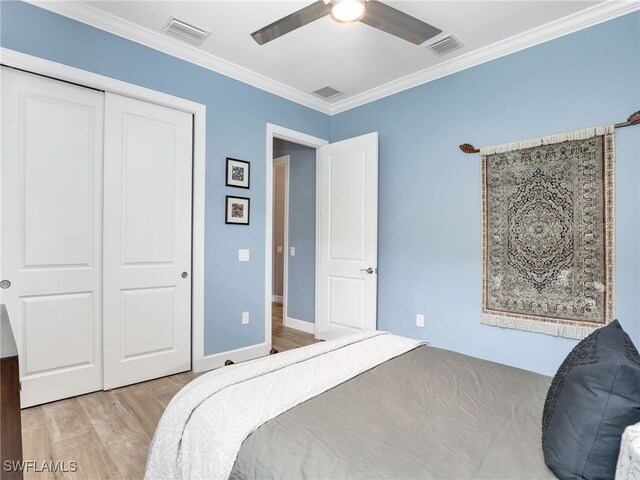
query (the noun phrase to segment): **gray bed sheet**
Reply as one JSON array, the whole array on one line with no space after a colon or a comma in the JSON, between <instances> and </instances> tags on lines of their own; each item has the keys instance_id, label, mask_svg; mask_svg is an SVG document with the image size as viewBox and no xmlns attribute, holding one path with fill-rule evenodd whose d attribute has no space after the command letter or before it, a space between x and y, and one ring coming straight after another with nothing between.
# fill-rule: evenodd
<instances>
[{"instance_id":1,"label":"gray bed sheet","mask_svg":"<svg viewBox=\"0 0 640 480\"><path fill-rule=\"evenodd\" d=\"M544 401L551 378L530 372L427 346L421 346L364 373L291 409L261 426L246 439L238 455L230 478L235 480L260 479L535 479L555 478L545 465L541 449L541 420Z\"/></svg>"}]
</instances>

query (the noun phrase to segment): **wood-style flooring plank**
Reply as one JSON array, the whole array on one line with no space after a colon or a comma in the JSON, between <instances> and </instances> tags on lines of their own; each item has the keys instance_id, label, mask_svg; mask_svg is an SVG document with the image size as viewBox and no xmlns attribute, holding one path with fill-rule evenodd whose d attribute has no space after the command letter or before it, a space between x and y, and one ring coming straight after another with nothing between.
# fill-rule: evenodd
<instances>
[{"instance_id":1,"label":"wood-style flooring plank","mask_svg":"<svg viewBox=\"0 0 640 480\"><path fill-rule=\"evenodd\" d=\"M64 400L47 404L42 406L48 420L54 442L83 433L91 431L92 427L77 398L70 398Z\"/></svg>"},{"instance_id":2,"label":"wood-style flooring plank","mask_svg":"<svg viewBox=\"0 0 640 480\"><path fill-rule=\"evenodd\" d=\"M27 430L22 432L23 444L23 459L37 462L37 466L42 470L43 462L49 462L56 463L59 459L48 425L43 426ZM34 469L28 469L24 471L24 480L65 480L65 475L61 472L43 471L39 472Z\"/></svg>"},{"instance_id":3,"label":"wood-style flooring plank","mask_svg":"<svg viewBox=\"0 0 640 480\"><path fill-rule=\"evenodd\" d=\"M154 396L155 401L160 404L164 411L165 408L166 409L170 402L173 398L177 392L178 391L174 392L165 392Z\"/></svg>"},{"instance_id":4,"label":"wood-style flooring plank","mask_svg":"<svg viewBox=\"0 0 640 480\"><path fill-rule=\"evenodd\" d=\"M170 391L175 393L181 386L174 380L174 376L167 376L144 382L138 385L143 387L152 397L156 395Z\"/></svg>"},{"instance_id":5,"label":"wood-style flooring plank","mask_svg":"<svg viewBox=\"0 0 640 480\"><path fill-rule=\"evenodd\" d=\"M177 374L172 376L173 381L178 384L181 388L183 387L199 376L199 374L194 374L194 372L182 372L184 373Z\"/></svg>"},{"instance_id":6,"label":"wood-style flooring plank","mask_svg":"<svg viewBox=\"0 0 640 480\"><path fill-rule=\"evenodd\" d=\"M61 459L67 463L74 460L77 464L77 470L74 472L66 472L65 475L68 480L75 479L112 480L123 480L122 476L117 468L115 463L95 431L88 431L56 442L56 449Z\"/></svg>"},{"instance_id":7,"label":"wood-style flooring plank","mask_svg":"<svg viewBox=\"0 0 640 480\"><path fill-rule=\"evenodd\" d=\"M140 432L141 428L137 421L130 416L126 409L114 395L112 392L96 392L78 398L79 402L101 440L106 445L134 436Z\"/></svg>"},{"instance_id":8,"label":"wood-style flooring plank","mask_svg":"<svg viewBox=\"0 0 640 480\"><path fill-rule=\"evenodd\" d=\"M146 461L151 440L146 435L142 433L122 441L116 442L108 446L109 453L114 460L123 478L129 480L137 480L143 478Z\"/></svg>"},{"instance_id":9,"label":"wood-style flooring plank","mask_svg":"<svg viewBox=\"0 0 640 480\"><path fill-rule=\"evenodd\" d=\"M45 426L47 425L46 418L43 411L42 406L36 406L34 407L26 408L21 411L21 418L22 432Z\"/></svg>"},{"instance_id":10,"label":"wood-style flooring plank","mask_svg":"<svg viewBox=\"0 0 640 480\"><path fill-rule=\"evenodd\" d=\"M182 387L182 385L174 379L175 375L170 377L165 377L140 384L140 386L146 390L149 395L161 405L164 410L167 407L170 401ZM166 380L160 384L159 380Z\"/></svg>"},{"instance_id":11,"label":"wood-style flooring plank","mask_svg":"<svg viewBox=\"0 0 640 480\"><path fill-rule=\"evenodd\" d=\"M164 410L164 408L157 402L150 395L143 387L137 385L123 388L113 391L113 393L126 409L130 416L134 418L141 426L143 431L149 438L153 438L156 426Z\"/></svg>"}]
</instances>

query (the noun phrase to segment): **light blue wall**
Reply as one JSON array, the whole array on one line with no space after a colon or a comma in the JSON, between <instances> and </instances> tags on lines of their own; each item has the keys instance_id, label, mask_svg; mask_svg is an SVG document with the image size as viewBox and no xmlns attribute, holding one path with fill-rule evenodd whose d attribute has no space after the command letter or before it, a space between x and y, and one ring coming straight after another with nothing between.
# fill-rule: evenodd
<instances>
[{"instance_id":1,"label":"light blue wall","mask_svg":"<svg viewBox=\"0 0 640 480\"><path fill-rule=\"evenodd\" d=\"M477 156L463 155L456 146L465 141L484 146L622 120L640 107L640 13L632 14L415 88L331 118L223 76L96 29L21 2L1 2L0 44L5 47L207 104L206 252L205 354L210 354L264 342L264 277L265 185L265 123L270 122L334 141L373 131L380 131L379 296L379 328L430 341L436 345L551 375L575 341L479 325L480 235L479 170ZM640 127L617 130L617 312L622 324L640 347ZM223 187L226 156L252 161L251 226L224 226L224 195L247 191ZM237 248L251 248L251 263L237 263ZM415 313L426 314L425 329L415 328ZM251 324L242 327L240 317L242 310L251 312Z\"/></svg>"},{"instance_id":2,"label":"light blue wall","mask_svg":"<svg viewBox=\"0 0 640 480\"><path fill-rule=\"evenodd\" d=\"M289 155L289 246L296 247L296 255L288 258L288 291L286 297L288 317L313 323L315 322L315 236L316 206L315 202L316 188L316 153L315 149L276 139L274 143L274 157Z\"/></svg>"},{"instance_id":3,"label":"light blue wall","mask_svg":"<svg viewBox=\"0 0 640 480\"><path fill-rule=\"evenodd\" d=\"M481 262L479 156L463 154L456 146L464 142L486 146L613 122L621 122L640 107L640 13L635 13L397 94L332 117L332 142L373 131L380 131L379 198L379 328L412 337L423 338L437 346L552 375L576 341L481 325L479 319ZM616 297L618 318L636 344L640 347L640 196L640 126L616 130L617 158L616 180L617 254ZM419 312L426 314L425 329L415 327L415 315Z\"/></svg>"},{"instance_id":4,"label":"light blue wall","mask_svg":"<svg viewBox=\"0 0 640 480\"><path fill-rule=\"evenodd\" d=\"M198 102L207 105L206 162L205 355L264 342L265 266L265 164L266 122L272 123L328 139L330 118L325 115L229 78L124 39L22 2L3 1L1 5L0 44L4 47L72 66ZM251 226L224 225L224 201L227 193L251 197ZM225 187L225 160L227 156L250 161L252 178L250 191ZM238 264L238 248L248 248L251 252L251 262ZM242 311L250 311L250 325L241 325Z\"/></svg>"}]
</instances>

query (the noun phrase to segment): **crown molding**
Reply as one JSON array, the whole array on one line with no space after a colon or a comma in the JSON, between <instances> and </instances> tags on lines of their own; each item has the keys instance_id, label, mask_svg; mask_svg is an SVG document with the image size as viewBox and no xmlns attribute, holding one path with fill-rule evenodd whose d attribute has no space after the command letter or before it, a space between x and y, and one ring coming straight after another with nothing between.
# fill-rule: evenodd
<instances>
[{"instance_id":1,"label":"crown molding","mask_svg":"<svg viewBox=\"0 0 640 480\"><path fill-rule=\"evenodd\" d=\"M28 3L127 39L229 77L326 114L330 114L330 105L324 101L266 76L206 52L194 46L182 43L157 32L96 8L83 2L73 1L54 2L45 0L24 0Z\"/></svg>"},{"instance_id":2,"label":"crown molding","mask_svg":"<svg viewBox=\"0 0 640 480\"><path fill-rule=\"evenodd\" d=\"M609 0L578 12L484 47L382 85L332 104L330 110L331 115L337 114L420 85L525 49L633 12L640 9L640 3L636 0Z\"/></svg>"},{"instance_id":3,"label":"crown molding","mask_svg":"<svg viewBox=\"0 0 640 480\"><path fill-rule=\"evenodd\" d=\"M24 0L34 5L141 44L229 77L326 114L334 115L475 66L607 21L640 10L640 3L636 0L608 0L568 16L427 68L334 103L330 103L246 68L205 52L199 48L175 41L158 32L145 28L81 2L52 2L44 0Z\"/></svg>"}]
</instances>

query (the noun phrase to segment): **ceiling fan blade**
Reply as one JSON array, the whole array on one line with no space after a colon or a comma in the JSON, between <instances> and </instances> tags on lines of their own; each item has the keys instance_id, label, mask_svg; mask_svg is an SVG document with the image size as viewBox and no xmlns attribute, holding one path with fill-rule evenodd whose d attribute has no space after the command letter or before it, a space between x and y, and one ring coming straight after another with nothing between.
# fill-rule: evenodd
<instances>
[{"instance_id":1,"label":"ceiling fan blade","mask_svg":"<svg viewBox=\"0 0 640 480\"><path fill-rule=\"evenodd\" d=\"M366 12L364 17L360 21L368 25L418 45L435 36L443 31L416 18L376 0L368 0L366 3Z\"/></svg>"},{"instance_id":2,"label":"ceiling fan blade","mask_svg":"<svg viewBox=\"0 0 640 480\"><path fill-rule=\"evenodd\" d=\"M331 7L322 0L318 0L312 4L278 20L267 26L251 34L253 38L258 44L262 45L266 43L327 15L330 13Z\"/></svg>"}]
</instances>

